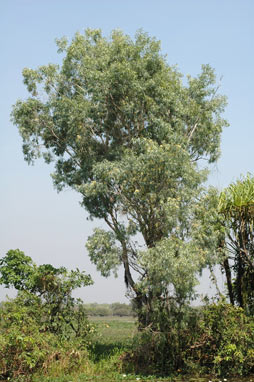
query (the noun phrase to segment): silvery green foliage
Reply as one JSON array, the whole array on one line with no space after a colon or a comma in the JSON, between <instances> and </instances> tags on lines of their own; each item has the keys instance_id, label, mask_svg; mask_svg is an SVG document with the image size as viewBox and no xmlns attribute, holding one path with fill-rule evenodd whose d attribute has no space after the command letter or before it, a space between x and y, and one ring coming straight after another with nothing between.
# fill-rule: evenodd
<instances>
[{"instance_id":1,"label":"silvery green foliage","mask_svg":"<svg viewBox=\"0 0 254 382\"><path fill-rule=\"evenodd\" d=\"M112 271L116 277L117 275L117 270L121 262L121 256L120 258L121 249L116 246L116 241L113 233L105 231L106 230L96 228L92 237L88 241L86 246L88 250L90 257L91 261L97 266L97 270L99 270L104 277L108 277Z\"/></svg>"},{"instance_id":2,"label":"silvery green foliage","mask_svg":"<svg viewBox=\"0 0 254 382\"><path fill-rule=\"evenodd\" d=\"M87 246L91 259L106 277L112 269L115 273L119 263L123 263L126 284L140 302L148 301L151 296L144 295L138 283L148 283L150 268L155 275L156 267L143 261L145 256L152 261L151 255L155 250L162 262L174 259L174 249L176 262L185 259L190 250L189 273L194 272L192 254L195 250L203 265L203 251L198 240L191 241L194 230L193 223L198 218L194 210L199 208L198 201L208 171L201 171L198 164L200 159L213 162L218 158L221 130L228 123L221 117L225 104L225 98L217 94L218 89L214 72L209 65L202 66L201 74L195 78L188 76L185 86L177 68L169 66L165 58L160 52L160 43L141 31L137 32L134 40L119 31L113 31L109 39L103 37L100 30L88 30L83 34L76 34L70 44L64 39L58 41L59 52L64 55L62 65L41 66L36 70L24 69L23 75L30 97L25 101L18 101L14 107L12 117L23 139L23 150L25 158L29 163L42 155L47 163L55 162L53 181L58 190L68 185L82 194L82 204L92 218L102 218L107 224L111 232L98 230L89 238ZM173 273L165 275L165 280L160 281L166 289L176 271L171 267ZM177 246L181 246L181 258L177 257ZM139 274L139 282L133 275L133 270ZM173 245L175 236L178 244ZM172 255L167 254L166 247ZM194 282L190 281L190 289Z\"/></svg>"},{"instance_id":3,"label":"silvery green foliage","mask_svg":"<svg viewBox=\"0 0 254 382\"><path fill-rule=\"evenodd\" d=\"M195 207L195 219L193 220L192 231L192 236L204 252L207 264L211 267L217 264L222 264L225 257L225 252L222 243L225 239L225 236L227 232L227 227L223 218L218 209L219 203L219 191L211 185L206 191L202 193Z\"/></svg>"},{"instance_id":4,"label":"silvery green foliage","mask_svg":"<svg viewBox=\"0 0 254 382\"><path fill-rule=\"evenodd\" d=\"M193 297L195 287L198 283L197 274L207 261L202 255L197 253L197 247L194 242L185 242L175 237L171 237L160 241L155 247L141 253L140 256L140 261L143 267L147 269L149 276L143 281L142 286L149 294L149 290L155 289L163 285L166 291L168 286L171 286L170 295L175 298L175 301L179 304L189 300Z\"/></svg>"}]
</instances>

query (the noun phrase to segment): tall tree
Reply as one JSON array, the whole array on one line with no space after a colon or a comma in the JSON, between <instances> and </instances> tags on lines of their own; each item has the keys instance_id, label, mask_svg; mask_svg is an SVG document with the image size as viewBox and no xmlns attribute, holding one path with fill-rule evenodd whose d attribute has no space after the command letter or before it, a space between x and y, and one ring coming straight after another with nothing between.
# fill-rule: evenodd
<instances>
[{"instance_id":1,"label":"tall tree","mask_svg":"<svg viewBox=\"0 0 254 382\"><path fill-rule=\"evenodd\" d=\"M42 155L47 163L55 162L54 185L61 191L67 185L82 194L82 204L92 218L104 219L110 230L96 229L87 244L90 257L104 276L108 276L112 270L116 273L119 265L123 263L126 285L133 295L140 312L144 306L146 314L140 314L140 319L145 325L151 320L146 312L151 311L152 302L168 294L168 283L174 283L178 261L183 273L188 263L194 273L200 265L193 266L188 260L201 249L191 240L193 213L202 183L206 178L206 172L199 170L198 164L201 159L212 163L218 158L221 131L226 122L221 117L225 104L225 98L217 94L218 89L214 72L209 65L203 66L200 75L195 78L188 76L185 85L176 67L170 67L160 51L160 43L139 30L134 40L119 31L114 31L109 39L104 38L100 30L87 30L84 35L77 34L69 44L65 39L57 41L60 53L64 53L62 65L41 66L36 70L24 69L23 75L30 97L25 101L18 101L13 110L12 117L22 136L24 157L30 163ZM187 288L192 289L194 281L189 286L186 276L182 280L182 288L187 297ZM160 278L160 269L164 269L164 277Z\"/></svg>"},{"instance_id":2,"label":"tall tree","mask_svg":"<svg viewBox=\"0 0 254 382\"><path fill-rule=\"evenodd\" d=\"M248 174L246 177L238 180L234 183L230 184L220 195L219 204L219 212L223 215L225 227L227 228L227 240L225 241L228 251L228 268L230 273L234 279L232 283L232 295L231 302L234 302L243 308L249 313L254 314L254 227L254 177Z\"/></svg>"}]
</instances>

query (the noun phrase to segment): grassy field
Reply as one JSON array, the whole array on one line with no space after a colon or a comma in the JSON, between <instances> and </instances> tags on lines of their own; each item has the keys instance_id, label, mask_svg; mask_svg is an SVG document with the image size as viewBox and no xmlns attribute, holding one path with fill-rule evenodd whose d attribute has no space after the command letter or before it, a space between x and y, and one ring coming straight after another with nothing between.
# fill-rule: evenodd
<instances>
[{"instance_id":1,"label":"grassy field","mask_svg":"<svg viewBox=\"0 0 254 382\"><path fill-rule=\"evenodd\" d=\"M95 337L95 342L92 347L91 350L92 359L95 363L113 356L118 353L126 351L129 349L132 342L133 337L137 331L136 324L135 320L130 317L123 317L109 316L107 317L93 317L89 320L94 323L97 330L97 333Z\"/></svg>"},{"instance_id":2,"label":"grassy field","mask_svg":"<svg viewBox=\"0 0 254 382\"><path fill-rule=\"evenodd\" d=\"M115 344L117 343L126 346L132 339L137 330L136 327L136 322L134 318L130 317L122 317L111 316L107 317L93 317L89 320L94 323L97 328L98 333L95 339L99 342L107 344Z\"/></svg>"}]
</instances>

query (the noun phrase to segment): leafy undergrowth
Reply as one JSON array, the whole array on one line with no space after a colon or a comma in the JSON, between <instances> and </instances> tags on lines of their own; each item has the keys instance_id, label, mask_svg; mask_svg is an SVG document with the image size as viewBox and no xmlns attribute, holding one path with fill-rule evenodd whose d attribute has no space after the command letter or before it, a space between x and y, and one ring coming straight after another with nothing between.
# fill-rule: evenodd
<instances>
[{"instance_id":1,"label":"leafy undergrowth","mask_svg":"<svg viewBox=\"0 0 254 382\"><path fill-rule=\"evenodd\" d=\"M122 365L123 354L130 349L133 337L136 332L136 325L134 320L123 318L115 318L109 317L106 319L96 319L92 322L97 330L94 339L88 349L87 359L82 361L78 369L74 369L72 373L64 374L61 369L61 365L56 363L54 367L47 371L47 375L34 375L33 382L61 382L104 381L104 382L125 380L132 381L141 380L141 377L132 375L125 374Z\"/></svg>"},{"instance_id":2,"label":"leafy undergrowth","mask_svg":"<svg viewBox=\"0 0 254 382\"><path fill-rule=\"evenodd\" d=\"M169 375L187 375L185 379L189 380L187 376L195 374L197 376L211 375L216 376L221 380L235 376L239 382L239 376L252 376L254 373L254 322L253 317L247 316L241 308L230 305L222 301L216 304L212 304L199 310L194 321L193 316L189 322L186 319L185 326L178 328L170 324L167 331L155 331L148 327L136 336L131 351L126 353L123 360L123 364L126 365L126 369L136 373L168 376Z\"/></svg>"},{"instance_id":3,"label":"leafy undergrowth","mask_svg":"<svg viewBox=\"0 0 254 382\"><path fill-rule=\"evenodd\" d=\"M243 317L241 310L227 306L211 306L205 312L201 322L204 326L200 326L200 338L209 333L210 339L214 337L217 347L209 347L209 342L204 343L205 348L199 347L200 341L195 341L196 346L190 347L192 354L186 353L188 360L198 365L206 360L202 358L205 354L212 358L212 351L215 357L214 367L218 368L218 362L222 362L217 356L223 357L223 365L219 367L221 372L219 377L209 376L201 378L197 369L195 376L190 377L190 372L194 370L192 365L191 370L184 375L183 370L178 370L170 376L161 377L157 370L158 363L151 356L156 354L153 342L150 337L149 342L143 343L139 342L140 348L138 363L143 364L143 368L136 369L131 361L126 365L126 357L133 354L133 338L138 341L136 324L134 320L109 318L97 319L90 323L92 327L96 327L95 334L89 346L75 350L74 343L65 344L64 348L58 348L51 342L48 347L48 352L42 365L28 381L35 382L112 382L123 381L180 382L184 381L193 382L206 382L210 380L214 382L224 381L239 382L250 382L252 378L228 378L225 361L230 364L230 371L235 366L239 372L239 366L235 360L237 355L237 361L241 350L244 356L244 349L250 351L250 347L246 346L251 336L247 330L252 328L247 318ZM238 350L237 354L231 352L229 357L228 353L224 356L222 350L228 349L234 342L235 335L237 335ZM20 373L18 377L7 380L18 382L28 382L27 376ZM160 352L166 356L170 343L162 347L160 341ZM48 341L44 333L38 341L39 346L42 340ZM30 324L26 331L34 330ZM33 346L37 346L36 337L34 338ZM150 368L150 374L142 373ZM31 346L26 337L25 344ZM204 373L207 371L203 368Z\"/></svg>"}]
</instances>

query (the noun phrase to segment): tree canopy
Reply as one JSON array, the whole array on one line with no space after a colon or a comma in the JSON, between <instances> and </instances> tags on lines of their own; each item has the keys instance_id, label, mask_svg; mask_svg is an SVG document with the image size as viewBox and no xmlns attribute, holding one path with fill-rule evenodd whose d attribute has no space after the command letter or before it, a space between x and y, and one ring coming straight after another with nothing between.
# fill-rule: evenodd
<instances>
[{"instance_id":1,"label":"tree canopy","mask_svg":"<svg viewBox=\"0 0 254 382\"><path fill-rule=\"evenodd\" d=\"M105 38L99 30L88 30L83 34L76 34L70 43L65 38L57 41L59 51L63 56L62 64L42 66L35 70L24 68L23 75L30 97L24 101L17 101L12 113L12 117L22 136L24 157L30 163L42 155L47 163L55 162L55 170L52 176L58 191L68 185L82 195L82 204L92 218L103 218L109 227L109 231L97 228L88 241L87 248L91 259L105 277L112 271L116 273L119 265L123 263L126 285L134 296L138 307L151 306L151 301L167 296L169 283L178 297L187 298L196 283L194 275L204 264L205 251L192 236L195 229L195 210L198 206L202 183L206 180L207 171L200 169L199 162L205 160L212 164L219 157L221 129L228 124L221 116L225 106L225 98L219 94L214 70L208 65L202 66L201 75L184 79L177 68L168 64L165 56L161 54L159 42L140 30L133 39L119 31L113 31L109 39Z\"/></svg>"}]
</instances>

